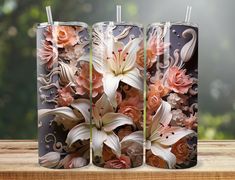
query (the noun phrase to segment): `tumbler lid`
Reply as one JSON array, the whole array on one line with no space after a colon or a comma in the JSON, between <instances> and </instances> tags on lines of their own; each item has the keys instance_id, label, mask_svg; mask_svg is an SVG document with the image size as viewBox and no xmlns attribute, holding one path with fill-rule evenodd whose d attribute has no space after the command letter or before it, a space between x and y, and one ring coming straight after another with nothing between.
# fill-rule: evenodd
<instances>
[{"instance_id":1,"label":"tumbler lid","mask_svg":"<svg viewBox=\"0 0 235 180\"><path fill-rule=\"evenodd\" d=\"M61 26L59 25L64 26L81 26L87 28L88 26L86 23L82 22L73 21L63 22L59 21L55 21L54 23L53 21L53 25L57 26ZM44 23L40 23L39 22L38 27L44 27L49 26L51 25L47 22L42 22Z\"/></svg>"},{"instance_id":2,"label":"tumbler lid","mask_svg":"<svg viewBox=\"0 0 235 180\"><path fill-rule=\"evenodd\" d=\"M147 26L148 29L152 27L160 26L164 26L168 23L169 23L170 27L172 25L178 25L189 26L193 27L198 28L198 24L190 22L178 21L177 22L158 22L152 23Z\"/></svg>"},{"instance_id":3,"label":"tumbler lid","mask_svg":"<svg viewBox=\"0 0 235 180\"><path fill-rule=\"evenodd\" d=\"M135 26L141 28L143 28L143 25L138 23L130 22L124 22L126 21L119 22L109 21L105 21L103 22L98 22L94 24L93 24L92 28L95 28L99 26Z\"/></svg>"}]
</instances>

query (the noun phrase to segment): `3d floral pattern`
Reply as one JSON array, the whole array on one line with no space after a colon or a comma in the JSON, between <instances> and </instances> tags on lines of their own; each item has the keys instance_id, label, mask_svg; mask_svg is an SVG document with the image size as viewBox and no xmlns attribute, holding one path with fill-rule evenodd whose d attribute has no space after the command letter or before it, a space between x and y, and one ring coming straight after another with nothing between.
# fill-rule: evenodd
<instances>
[{"instance_id":1,"label":"3d floral pattern","mask_svg":"<svg viewBox=\"0 0 235 180\"><path fill-rule=\"evenodd\" d=\"M138 54L143 42L143 34L142 29L137 26L102 24L93 27L92 38L92 46L93 86L103 88L98 95L96 92L98 90L93 88L92 128L92 139L93 161L94 164L101 167L117 169L123 169L141 166L143 159L143 69L137 65L137 59L144 59L144 54ZM102 76L97 76L98 72ZM83 57L83 59L88 59L87 57ZM101 78L102 84L99 83Z\"/></svg>"},{"instance_id":2,"label":"3d floral pattern","mask_svg":"<svg viewBox=\"0 0 235 180\"><path fill-rule=\"evenodd\" d=\"M163 168L187 168L195 165L197 161L196 151L197 143L197 59L197 28L183 25L170 25L167 23L165 24L153 25L149 27L147 34L146 66L147 74L146 73L147 82L146 109L147 107L146 128L147 133L146 146L146 163L152 166Z\"/></svg>"},{"instance_id":3,"label":"3d floral pattern","mask_svg":"<svg viewBox=\"0 0 235 180\"><path fill-rule=\"evenodd\" d=\"M50 168L77 168L89 164L90 154L90 105L89 92L90 88L89 73L89 62L88 62L79 58L82 56L89 53L89 35L86 27L71 25L56 25L54 26L46 26L38 27L37 33L38 71L38 117L39 139L39 161L40 165ZM95 83L96 81L96 95L102 92L101 75L97 73Z\"/></svg>"}]
</instances>

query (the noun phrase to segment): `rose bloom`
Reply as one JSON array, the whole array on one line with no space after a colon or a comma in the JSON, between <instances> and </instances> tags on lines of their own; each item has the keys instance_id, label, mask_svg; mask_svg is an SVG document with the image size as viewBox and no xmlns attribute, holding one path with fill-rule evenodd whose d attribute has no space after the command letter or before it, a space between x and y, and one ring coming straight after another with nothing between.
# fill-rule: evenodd
<instances>
[{"instance_id":1,"label":"rose bloom","mask_svg":"<svg viewBox=\"0 0 235 180\"><path fill-rule=\"evenodd\" d=\"M46 41L42 41L42 48L38 50L38 57L40 58L40 62L41 64L45 64L47 68L47 69L51 69L53 66L55 62L57 62L58 55L58 51L57 48L53 47L53 46L50 42Z\"/></svg>"},{"instance_id":2,"label":"rose bloom","mask_svg":"<svg viewBox=\"0 0 235 180\"><path fill-rule=\"evenodd\" d=\"M110 160L106 162L105 163L104 167L107 168L122 169L126 169L131 167L131 162L129 157L124 155L122 155L118 158L116 158L112 160Z\"/></svg>"},{"instance_id":3,"label":"rose bloom","mask_svg":"<svg viewBox=\"0 0 235 180\"><path fill-rule=\"evenodd\" d=\"M187 75L185 74L186 70L182 70L175 66L169 69L167 80L166 86L170 89L177 93L184 94L188 92L189 88L191 88L193 80Z\"/></svg>"},{"instance_id":4,"label":"rose bloom","mask_svg":"<svg viewBox=\"0 0 235 180\"><path fill-rule=\"evenodd\" d=\"M130 126L127 126L123 127L119 129L117 134L120 140L121 140L126 136L132 133L133 131L132 132L132 127Z\"/></svg>"},{"instance_id":5,"label":"rose bloom","mask_svg":"<svg viewBox=\"0 0 235 180\"><path fill-rule=\"evenodd\" d=\"M58 26L54 27L54 28L52 32L53 34L53 39L54 39L57 46L57 47L62 48L66 47L67 46L73 46L77 43L79 39L78 35L76 31L73 27L69 26Z\"/></svg>"},{"instance_id":6,"label":"rose bloom","mask_svg":"<svg viewBox=\"0 0 235 180\"><path fill-rule=\"evenodd\" d=\"M154 92L152 93L159 94L161 98L162 97L163 97L167 95L169 91L168 88L164 87L160 80L158 80L153 84L149 85L149 92Z\"/></svg>"},{"instance_id":7,"label":"rose bloom","mask_svg":"<svg viewBox=\"0 0 235 180\"><path fill-rule=\"evenodd\" d=\"M183 123L186 128L191 129L195 131L197 130L198 123L197 122L197 117L192 115L188 118L186 119L184 119Z\"/></svg>"},{"instance_id":8,"label":"rose bloom","mask_svg":"<svg viewBox=\"0 0 235 180\"><path fill-rule=\"evenodd\" d=\"M166 168L168 167L166 162L161 158L157 156L156 156L149 151L147 153L146 162L147 164L155 167L162 168Z\"/></svg>"},{"instance_id":9,"label":"rose bloom","mask_svg":"<svg viewBox=\"0 0 235 180\"><path fill-rule=\"evenodd\" d=\"M109 161L109 160L117 158L116 157L116 156L112 151L112 149L108 147L108 146L104 144L103 148L102 155L104 161Z\"/></svg>"},{"instance_id":10,"label":"rose bloom","mask_svg":"<svg viewBox=\"0 0 235 180\"><path fill-rule=\"evenodd\" d=\"M58 89L58 94L59 96L57 100L59 106L68 106L72 103L74 99L72 95L71 94L71 90L69 86L67 87L63 87L65 88Z\"/></svg>"},{"instance_id":11,"label":"rose bloom","mask_svg":"<svg viewBox=\"0 0 235 180\"><path fill-rule=\"evenodd\" d=\"M160 105L162 100L160 95L157 93L152 92L154 91L150 91L149 93L148 91L147 100L147 107L148 111L156 111Z\"/></svg>"},{"instance_id":12,"label":"rose bloom","mask_svg":"<svg viewBox=\"0 0 235 180\"><path fill-rule=\"evenodd\" d=\"M188 145L187 140L188 139L185 138L181 139L173 145L171 151L176 157L176 163L179 164L183 163L188 159L189 153L190 151Z\"/></svg>"},{"instance_id":13,"label":"rose bloom","mask_svg":"<svg viewBox=\"0 0 235 180\"><path fill-rule=\"evenodd\" d=\"M147 49L146 52L146 65L147 69L151 68L151 66L152 66L155 61L156 63L156 56L151 49ZM137 55L136 62L140 67L144 68L144 48L142 48L138 50Z\"/></svg>"},{"instance_id":14,"label":"rose bloom","mask_svg":"<svg viewBox=\"0 0 235 180\"><path fill-rule=\"evenodd\" d=\"M90 82L89 67L89 63L83 62L84 63L80 63L81 67L78 72L78 74L76 78L77 85L76 90L77 93L81 95L88 94L90 93ZM103 93L102 79L102 75L99 73L93 68L92 73L92 97L95 97L99 94Z\"/></svg>"},{"instance_id":15,"label":"rose bloom","mask_svg":"<svg viewBox=\"0 0 235 180\"><path fill-rule=\"evenodd\" d=\"M142 114L141 110L143 106L143 104L140 104L139 97L132 97L128 98L124 100L120 103L118 112L121 113L125 114L126 115L131 118L132 118L132 119L134 123L138 123L141 120Z\"/></svg>"}]
</instances>

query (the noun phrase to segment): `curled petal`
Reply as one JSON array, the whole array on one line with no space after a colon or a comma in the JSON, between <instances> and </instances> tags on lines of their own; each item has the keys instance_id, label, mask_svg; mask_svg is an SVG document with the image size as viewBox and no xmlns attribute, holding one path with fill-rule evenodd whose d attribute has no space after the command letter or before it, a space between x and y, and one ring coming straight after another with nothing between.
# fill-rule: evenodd
<instances>
[{"instance_id":1,"label":"curled petal","mask_svg":"<svg viewBox=\"0 0 235 180\"><path fill-rule=\"evenodd\" d=\"M48 115L57 115L64 118L76 120L81 120L81 117L77 117L74 113L72 109L68 107L58 107L60 108L50 109L42 109L38 110L38 118L40 119L45 116Z\"/></svg>"},{"instance_id":2,"label":"curled petal","mask_svg":"<svg viewBox=\"0 0 235 180\"><path fill-rule=\"evenodd\" d=\"M90 139L90 128L89 124L82 123L72 128L69 132L66 139L66 143L67 143L69 147L71 147L73 143L74 143L79 140L86 140Z\"/></svg>"},{"instance_id":3,"label":"curled petal","mask_svg":"<svg viewBox=\"0 0 235 180\"><path fill-rule=\"evenodd\" d=\"M129 143L134 143L132 142L137 143L139 143L137 144L143 145L144 136L143 135L143 131L137 131L135 132L134 132L126 136L122 139L121 144L122 148L126 147L126 145L127 147Z\"/></svg>"},{"instance_id":4,"label":"curled petal","mask_svg":"<svg viewBox=\"0 0 235 180\"><path fill-rule=\"evenodd\" d=\"M181 139L182 138L190 134L195 133L193 130L185 129L187 128L177 127L170 127L164 130L162 138L160 138L158 142L162 144L167 146L170 145L174 144L175 143Z\"/></svg>"},{"instance_id":5,"label":"curled petal","mask_svg":"<svg viewBox=\"0 0 235 180\"><path fill-rule=\"evenodd\" d=\"M153 117L153 122L151 128L151 133L153 137L158 131L158 128L162 126L168 126L168 125L170 122L172 118L171 107L169 103L165 101L162 101L162 103L158 109L156 113Z\"/></svg>"},{"instance_id":6,"label":"curled petal","mask_svg":"<svg viewBox=\"0 0 235 180\"><path fill-rule=\"evenodd\" d=\"M109 132L115 129L120 126L125 125L133 125L133 123L132 119L125 115L121 113L115 113L109 112L111 113L107 113L102 117L103 127L104 131Z\"/></svg>"},{"instance_id":7,"label":"curled petal","mask_svg":"<svg viewBox=\"0 0 235 180\"><path fill-rule=\"evenodd\" d=\"M104 142L107 138L107 134L103 131L98 130L94 127L93 129L92 127L92 147L94 154L94 156L98 156L101 157L102 155L103 144Z\"/></svg>"},{"instance_id":8,"label":"curled petal","mask_svg":"<svg viewBox=\"0 0 235 180\"><path fill-rule=\"evenodd\" d=\"M76 100L70 105L74 108L80 112L81 112L81 113L85 119L86 124L87 123L90 123L90 101L87 99L78 99Z\"/></svg>"},{"instance_id":9,"label":"curled petal","mask_svg":"<svg viewBox=\"0 0 235 180\"><path fill-rule=\"evenodd\" d=\"M107 134L107 139L103 142L109 147L110 147L117 156L118 157L122 156L121 155L121 147L120 143L119 138L116 134L112 132L112 133Z\"/></svg>"},{"instance_id":10,"label":"curled petal","mask_svg":"<svg viewBox=\"0 0 235 180\"><path fill-rule=\"evenodd\" d=\"M121 80L123 82L139 90L143 91L143 89L144 85L143 80L140 75L139 70L136 68L134 68L134 69L128 72L124 75L123 76Z\"/></svg>"},{"instance_id":11,"label":"curled petal","mask_svg":"<svg viewBox=\"0 0 235 180\"><path fill-rule=\"evenodd\" d=\"M168 164L169 168L174 168L174 167L176 163L176 158L174 154L172 153L171 152L171 148L164 148L157 143L153 143L155 144L152 144L151 148L151 152L155 155L160 157L165 160Z\"/></svg>"},{"instance_id":12,"label":"curled petal","mask_svg":"<svg viewBox=\"0 0 235 180\"><path fill-rule=\"evenodd\" d=\"M180 54L183 61L185 62L189 61L193 54L195 49L195 47L197 40L197 35L194 29L191 28L186 30L182 33L182 35L185 39L188 35L192 35L192 39L187 43L184 45L181 51L181 54Z\"/></svg>"}]
</instances>

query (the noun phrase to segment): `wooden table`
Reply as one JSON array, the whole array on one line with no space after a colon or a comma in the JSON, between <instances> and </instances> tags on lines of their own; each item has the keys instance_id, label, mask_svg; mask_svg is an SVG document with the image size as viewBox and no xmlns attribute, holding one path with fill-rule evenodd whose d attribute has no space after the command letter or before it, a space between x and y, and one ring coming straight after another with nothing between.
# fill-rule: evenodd
<instances>
[{"instance_id":1,"label":"wooden table","mask_svg":"<svg viewBox=\"0 0 235 180\"><path fill-rule=\"evenodd\" d=\"M33 141L18 141L0 140L0 179L9 180L13 179L32 180L38 180L36 179L44 180L48 179L53 180L67 179L96 180L110 180L114 179L119 180L148 180L152 179L157 180L174 179L181 180L185 179L189 180L193 179L206 180L212 180L216 179L226 180L228 179L235 180L235 141L200 141L198 148L199 153L198 164L196 167L190 169L178 170L165 170L144 166L130 170L108 170L95 167L91 165L90 166L78 169L66 170L54 170L41 167L37 164L38 159L37 154L37 142Z\"/></svg>"}]
</instances>

